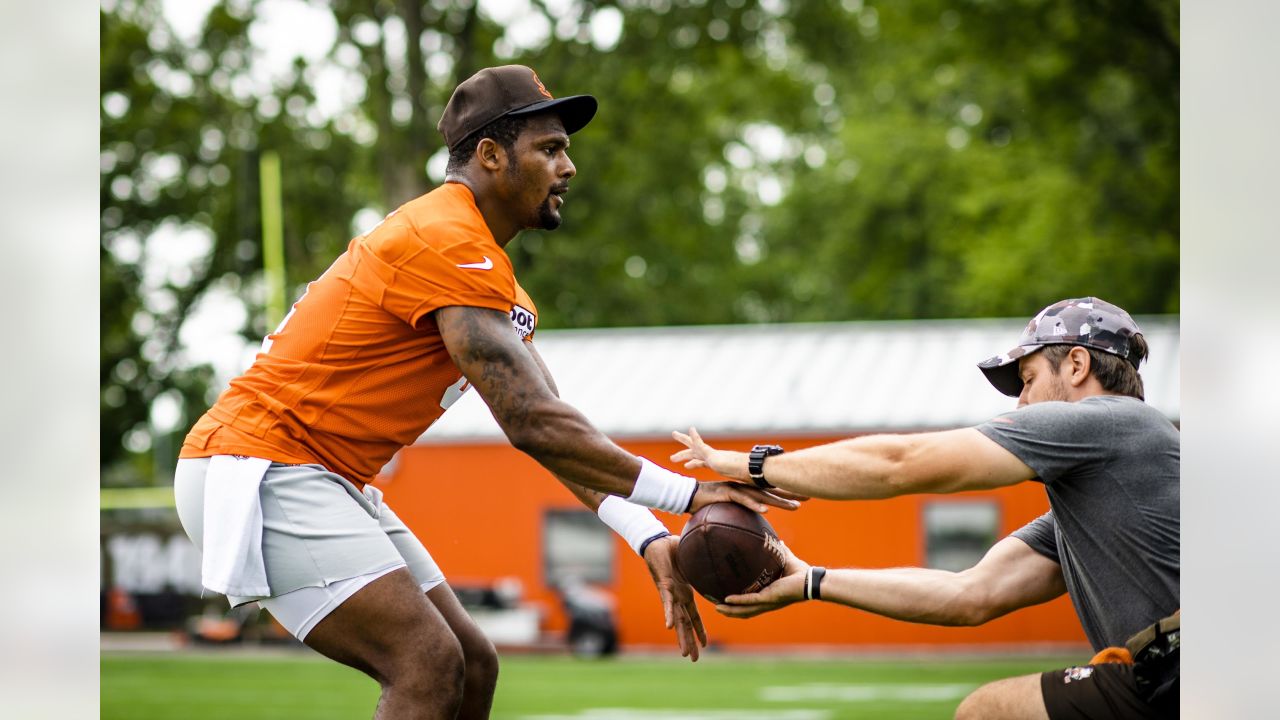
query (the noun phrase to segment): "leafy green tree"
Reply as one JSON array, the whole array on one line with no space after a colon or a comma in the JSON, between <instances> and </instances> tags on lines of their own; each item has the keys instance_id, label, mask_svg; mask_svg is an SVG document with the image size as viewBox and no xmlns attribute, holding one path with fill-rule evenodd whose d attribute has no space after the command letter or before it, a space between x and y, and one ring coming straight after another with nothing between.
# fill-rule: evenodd
<instances>
[{"instance_id":1,"label":"leafy green tree","mask_svg":"<svg viewBox=\"0 0 1280 720\"><path fill-rule=\"evenodd\" d=\"M772 320L808 320L1022 315L1063 296L1098 294L1140 313L1178 311L1178 58L1175 2L1102 2L1066 5L1035 2L972 2L846 3L854 12L837 12L824 3L796 4L795 38L807 61L830 71L820 100L831 97L831 132L817 137L826 161L815 168L795 163L792 190L766 223L762 236L770 255L753 282Z\"/></svg>"},{"instance_id":2,"label":"leafy green tree","mask_svg":"<svg viewBox=\"0 0 1280 720\"><path fill-rule=\"evenodd\" d=\"M107 484L163 480L183 433L220 390L212 368L188 357L183 339L203 310L241 308L240 336L254 344L265 332L258 175L259 155L270 150L282 158L287 286L292 300L376 217L438 184L445 154L435 124L454 86L481 67L512 62L534 66L554 94L593 93L602 101L596 121L572 139L577 170L558 232L525 232L508 246L521 281L539 305L542 327L567 327L1019 315L1066 295L1097 294L1139 313L1178 311L1178 4L1150 0L1098 0L1069 4L1027 0L925 0L900 4L862 0L587 0L577 3L531 2L529 15L512 22L490 14L505 6L466 0L335 0L316 12L331 12L336 36L324 58L302 58L264 86L252 32L264 8L259 0L225 0L214 6L193 43L178 40L155 0L113 0L102 10L102 460ZM336 79L348 101L338 109L321 107Z\"/></svg>"},{"instance_id":3,"label":"leafy green tree","mask_svg":"<svg viewBox=\"0 0 1280 720\"><path fill-rule=\"evenodd\" d=\"M195 50L178 43L154 2L125 3L101 15L102 155L101 207L102 459L106 482L134 483L154 476L152 442L164 448L160 462L171 463L184 431L211 400L212 368L191 364L184 356L180 335L183 324L214 287L246 297L255 312L246 315L244 338L260 338L267 328L259 311L262 295L257 166L263 148L279 152L288 171L284 177L286 245L292 283L303 283L326 265L356 210L371 201L360 169L368 164L358 141L334 128L335 121L310 122L307 111L316 101L303 64L295 65L292 76L260 96L244 91L253 52L247 33L252 17L225 3L213 7ZM151 413L160 397L179 414L172 427L153 438ZM195 255L188 266L157 273L161 256Z\"/></svg>"}]
</instances>

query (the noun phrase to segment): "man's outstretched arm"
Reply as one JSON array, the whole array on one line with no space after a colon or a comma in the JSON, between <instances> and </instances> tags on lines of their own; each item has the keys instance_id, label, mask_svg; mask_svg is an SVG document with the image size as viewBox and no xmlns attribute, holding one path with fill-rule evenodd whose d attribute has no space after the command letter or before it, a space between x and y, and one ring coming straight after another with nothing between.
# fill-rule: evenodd
<instances>
[{"instance_id":1,"label":"man's outstretched arm","mask_svg":"<svg viewBox=\"0 0 1280 720\"><path fill-rule=\"evenodd\" d=\"M1007 537L994 545L976 566L960 572L920 568L865 569L841 568L828 569L820 587L821 599L903 621L950 626L978 625L1017 609L1049 601L1066 592L1060 565L1035 551L1019 538ZM804 585L810 566L791 554L787 566L787 574L758 593L728 597L716 610L730 617L745 618L781 608L804 599Z\"/></svg>"},{"instance_id":2,"label":"man's outstretched arm","mask_svg":"<svg viewBox=\"0 0 1280 720\"><path fill-rule=\"evenodd\" d=\"M512 328L507 314L490 309L465 306L451 306L438 309L433 315L452 360L488 405L505 434L515 447L528 454L554 474L586 488L641 501L635 492L642 465L641 460L612 442L573 407L559 399L549 387L539 367ZM657 468L649 477L674 476L669 486L658 482L659 492L645 495L645 501L661 495L661 500L641 503L677 513L697 509L710 502L735 501L762 512L770 506L793 510L798 504L736 483L701 483L693 490L693 481ZM675 493L666 491L682 482L688 489L672 503Z\"/></svg>"},{"instance_id":3,"label":"man's outstretched arm","mask_svg":"<svg viewBox=\"0 0 1280 720\"><path fill-rule=\"evenodd\" d=\"M547 384L539 368L512 329L509 318L501 312L466 306L452 306L439 309L433 314L452 360L483 398L512 445L532 456L554 474L565 477L593 490L624 496L628 496L641 467L639 459L615 445L575 409L559 399Z\"/></svg>"},{"instance_id":4,"label":"man's outstretched arm","mask_svg":"<svg viewBox=\"0 0 1280 720\"><path fill-rule=\"evenodd\" d=\"M652 531L641 532L637 539L650 535L637 550L646 564L656 587L663 607L664 623L667 628L675 630L682 655L696 662L700 655L700 648L707 645L707 636L689 584L679 573L674 560L679 536L668 534L655 517L651 522L645 518L645 524L651 524L653 530L659 530L665 535L652 539ZM613 496L581 486L557 475L556 478L593 512L599 512L601 504ZM533 343L526 340L524 345L541 372L551 392L559 397L558 389L553 376ZM627 510L627 514L641 513L653 518L649 511L637 506ZM632 540L623 533L624 539Z\"/></svg>"},{"instance_id":5,"label":"man's outstretched arm","mask_svg":"<svg viewBox=\"0 0 1280 720\"><path fill-rule=\"evenodd\" d=\"M1020 459L972 427L938 432L872 435L844 440L769 457L764 464L764 475L769 483L785 491L825 499L878 499L916 493L945 493L996 488L1030 480L1037 474ZM673 432L673 437L687 447L670 457L690 469L708 467L724 476L750 483L747 453L718 450L704 442L693 427L688 434Z\"/></svg>"}]
</instances>

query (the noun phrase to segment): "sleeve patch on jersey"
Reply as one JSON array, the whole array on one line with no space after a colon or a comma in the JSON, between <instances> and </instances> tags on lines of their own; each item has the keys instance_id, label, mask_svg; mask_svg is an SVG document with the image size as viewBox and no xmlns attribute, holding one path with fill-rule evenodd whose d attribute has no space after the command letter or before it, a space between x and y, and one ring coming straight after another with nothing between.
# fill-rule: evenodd
<instances>
[{"instance_id":1,"label":"sleeve patch on jersey","mask_svg":"<svg viewBox=\"0 0 1280 720\"><path fill-rule=\"evenodd\" d=\"M529 310L518 305L513 305L510 315L513 327L522 339L527 338L533 333L536 327L536 315Z\"/></svg>"}]
</instances>

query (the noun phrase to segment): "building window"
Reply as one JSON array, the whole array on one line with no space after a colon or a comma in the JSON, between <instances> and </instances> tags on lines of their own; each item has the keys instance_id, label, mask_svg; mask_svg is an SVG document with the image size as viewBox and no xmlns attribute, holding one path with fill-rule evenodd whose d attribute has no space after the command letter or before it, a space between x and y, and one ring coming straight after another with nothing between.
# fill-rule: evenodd
<instances>
[{"instance_id":1,"label":"building window","mask_svg":"<svg viewBox=\"0 0 1280 720\"><path fill-rule=\"evenodd\" d=\"M926 567L953 571L960 571L974 566L995 543L999 524L999 511L995 501L983 500L967 501L932 501L924 503L924 520L926 536Z\"/></svg>"},{"instance_id":2,"label":"building window","mask_svg":"<svg viewBox=\"0 0 1280 720\"><path fill-rule=\"evenodd\" d=\"M571 576L590 583L607 584L613 582L613 565L615 544L612 531L598 519L595 513L585 510L558 510L545 511L543 528L544 581L549 586L558 586Z\"/></svg>"}]
</instances>

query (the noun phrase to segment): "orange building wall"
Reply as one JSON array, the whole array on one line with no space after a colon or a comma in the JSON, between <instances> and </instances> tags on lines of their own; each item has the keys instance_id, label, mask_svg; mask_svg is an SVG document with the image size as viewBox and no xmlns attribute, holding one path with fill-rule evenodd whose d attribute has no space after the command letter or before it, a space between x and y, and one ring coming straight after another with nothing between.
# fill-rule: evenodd
<instances>
[{"instance_id":1,"label":"orange building wall","mask_svg":"<svg viewBox=\"0 0 1280 720\"><path fill-rule=\"evenodd\" d=\"M567 624L556 597L542 582L542 520L545 509L583 507L555 479L532 460L506 444L415 445L402 451L395 474L379 481L391 506L422 540L453 585L486 582L503 577L516 577L523 583L525 599L545 608L544 630L563 631ZM700 609L711 641L728 648L807 644L876 648L914 646L1083 645L1087 642L1069 600L1064 596L1045 605L1024 609L977 628L946 628L900 622L825 603L809 603L745 621L723 618L700 598ZM932 499L997 498L1002 537L1049 509L1042 486L1030 482L996 491L857 502L808 501L798 512L774 510L767 515L782 539L805 561L829 566L886 567L924 565L923 504ZM622 645L673 645L675 636L663 627L660 605L644 564L616 535L614 595ZM666 460L679 447L671 440L622 442L628 450L678 470ZM756 439L717 438L712 441L723 448L747 450ZM790 449L830 442L838 437L816 437L786 442ZM685 518L657 513L672 532L679 532Z\"/></svg>"}]
</instances>

